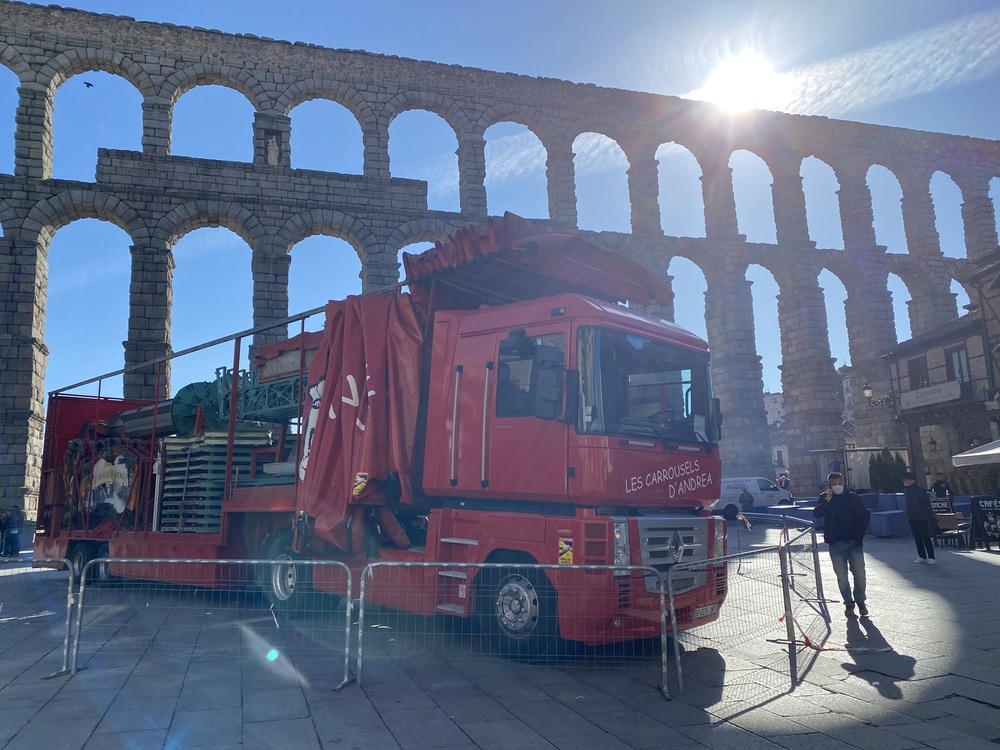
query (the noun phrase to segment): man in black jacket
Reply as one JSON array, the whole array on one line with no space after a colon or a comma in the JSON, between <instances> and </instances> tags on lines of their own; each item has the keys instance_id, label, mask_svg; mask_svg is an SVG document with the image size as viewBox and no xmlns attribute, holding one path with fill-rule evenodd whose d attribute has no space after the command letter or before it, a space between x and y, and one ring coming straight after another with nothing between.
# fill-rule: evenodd
<instances>
[{"instance_id":1,"label":"man in black jacket","mask_svg":"<svg viewBox=\"0 0 1000 750\"><path fill-rule=\"evenodd\" d=\"M870 521L870 514L856 494L846 489L844 477L839 471L828 474L828 488L820 497L814 512L815 517L824 519L824 539L828 545L832 564L845 607L845 615L849 618L855 617L855 604L862 618L869 616L866 604L866 574L863 550L863 539ZM853 592L848 572L853 575Z\"/></svg>"}]
</instances>

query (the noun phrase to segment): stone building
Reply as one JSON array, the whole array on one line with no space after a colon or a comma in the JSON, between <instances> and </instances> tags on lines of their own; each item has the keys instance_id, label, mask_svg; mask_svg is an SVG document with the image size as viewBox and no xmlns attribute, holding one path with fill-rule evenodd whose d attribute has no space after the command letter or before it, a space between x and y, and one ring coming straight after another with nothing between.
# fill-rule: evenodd
<instances>
[{"instance_id":1,"label":"stone building","mask_svg":"<svg viewBox=\"0 0 1000 750\"><path fill-rule=\"evenodd\" d=\"M129 328L124 354L126 396L149 399L158 396L155 374L142 363L171 353L172 248L183 235L202 226L227 226L252 248L253 323L260 326L287 316L289 249L305 236L324 234L346 239L361 259L363 291L384 289L398 280L397 250L412 242L438 239L463 225L484 220L487 209L484 131L497 122L519 122L539 138L546 155L548 226L565 232L578 229L573 141L586 132L611 138L627 157L631 232L601 234L595 239L623 251L665 278L672 258L688 258L707 280L706 321L716 388L726 415L722 450L727 474L769 476L773 470L747 268L753 263L768 269L777 282L784 407L790 477L812 476L810 449L842 442L840 385L830 353L820 271L835 273L847 290L846 315L855 394L865 381L882 391L891 386L880 354L897 344L887 274L897 274L914 291L910 315L915 336L957 317L951 285L966 262L943 256L929 184L938 171L949 176L961 191L967 258L974 258L997 248L997 231L989 181L1000 174L998 142L764 111L733 119L707 104L677 98L404 59L14 2L0 2L0 63L18 77L14 174L0 174L0 494L0 502L21 501L30 509L38 492L46 346L45 324L49 244L55 230L81 218L99 218L121 227L132 240ZM53 111L56 91L69 77L97 69L127 79L142 96L142 151L100 150L93 182L52 179ZM254 107L252 164L171 155L172 108L183 93L205 84L226 86L242 94ZM401 113L415 108L437 114L454 131L458 147L460 211L428 211L426 182L394 178L388 152L388 126ZM347 109L359 123L363 141L363 172L354 176L290 168L291 111L299 102L325 98ZM662 230L656 152L665 143L687 150L700 165L705 237L671 237ZM737 149L754 153L770 169L776 243L749 243L738 227L730 159ZM810 239L800 165L811 156L829 166L836 180L844 249L820 248ZM892 254L876 243L867 173L876 164L889 170L900 183L907 254ZM857 412L856 439L863 444L894 444L900 427L884 409Z\"/></svg>"}]
</instances>

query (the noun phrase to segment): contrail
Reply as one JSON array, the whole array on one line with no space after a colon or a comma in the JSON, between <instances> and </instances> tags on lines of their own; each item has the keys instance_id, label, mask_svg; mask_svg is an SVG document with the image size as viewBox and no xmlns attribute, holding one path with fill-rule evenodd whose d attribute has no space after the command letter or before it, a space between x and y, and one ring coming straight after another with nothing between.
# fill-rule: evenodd
<instances>
[{"instance_id":1,"label":"contrail","mask_svg":"<svg viewBox=\"0 0 1000 750\"><path fill-rule=\"evenodd\" d=\"M1000 10L970 15L867 49L804 68L794 69L786 74L792 81L792 95L786 106L780 107L780 111L803 114L842 114L871 105L899 100L989 77L1000 72Z\"/></svg>"}]
</instances>

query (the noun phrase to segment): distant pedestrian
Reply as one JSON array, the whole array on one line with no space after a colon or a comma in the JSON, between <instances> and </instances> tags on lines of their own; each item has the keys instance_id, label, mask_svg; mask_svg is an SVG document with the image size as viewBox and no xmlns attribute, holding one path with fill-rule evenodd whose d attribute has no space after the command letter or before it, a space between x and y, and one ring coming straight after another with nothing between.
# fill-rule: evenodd
<instances>
[{"instance_id":1,"label":"distant pedestrian","mask_svg":"<svg viewBox=\"0 0 1000 750\"><path fill-rule=\"evenodd\" d=\"M916 482L916 475L910 471L903 475L905 502L905 514L910 526L919 557L912 562L919 564L925 563L932 565L936 564L933 542L935 519L929 496L926 490Z\"/></svg>"},{"instance_id":2,"label":"distant pedestrian","mask_svg":"<svg viewBox=\"0 0 1000 750\"><path fill-rule=\"evenodd\" d=\"M748 513L753 511L754 505L754 498L745 486L739 497L739 501L742 513Z\"/></svg>"},{"instance_id":3,"label":"distant pedestrian","mask_svg":"<svg viewBox=\"0 0 1000 750\"><path fill-rule=\"evenodd\" d=\"M788 491L790 487L790 481L785 473L782 473L778 478L777 483L780 489Z\"/></svg>"},{"instance_id":4,"label":"distant pedestrian","mask_svg":"<svg viewBox=\"0 0 1000 750\"><path fill-rule=\"evenodd\" d=\"M17 557L20 552L20 530L23 523L23 514L18 505L11 505L8 510L9 520L9 527L4 535L4 545L3 554L7 557Z\"/></svg>"},{"instance_id":5,"label":"distant pedestrian","mask_svg":"<svg viewBox=\"0 0 1000 750\"><path fill-rule=\"evenodd\" d=\"M832 564L845 608L845 617L855 618L855 604L861 617L867 617L869 613L866 603L866 573L863 546L863 542L870 520L870 514L856 494L846 489L844 477L840 472L831 472L828 476L828 489L820 496L814 512L815 517L824 519L824 539L828 545ZM853 591L851 584L850 576L853 576Z\"/></svg>"},{"instance_id":6,"label":"distant pedestrian","mask_svg":"<svg viewBox=\"0 0 1000 750\"><path fill-rule=\"evenodd\" d=\"M936 480L932 486L932 490L938 499L952 498L953 494L950 484L946 481L942 472L938 472Z\"/></svg>"},{"instance_id":7,"label":"distant pedestrian","mask_svg":"<svg viewBox=\"0 0 1000 750\"><path fill-rule=\"evenodd\" d=\"M0 510L0 557L7 557L7 541L8 533L11 527L11 514L9 509Z\"/></svg>"}]
</instances>

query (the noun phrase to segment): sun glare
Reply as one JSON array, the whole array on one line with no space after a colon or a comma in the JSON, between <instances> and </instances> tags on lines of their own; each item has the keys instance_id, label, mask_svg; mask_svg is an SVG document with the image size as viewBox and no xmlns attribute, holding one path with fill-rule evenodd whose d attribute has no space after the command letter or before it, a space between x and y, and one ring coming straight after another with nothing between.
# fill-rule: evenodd
<instances>
[{"instance_id":1,"label":"sun glare","mask_svg":"<svg viewBox=\"0 0 1000 750\"><path fill-rule=\"evenodd\" d=\"M745 50L737 55L731 55L721 60L712 71L704 85L686 96L712 102L724 110L734 113L753 108L779 110L788 103L791 91L791 84L789 76L775 72L769 61L757 51Z\"/></svg>"}]
</instances>

